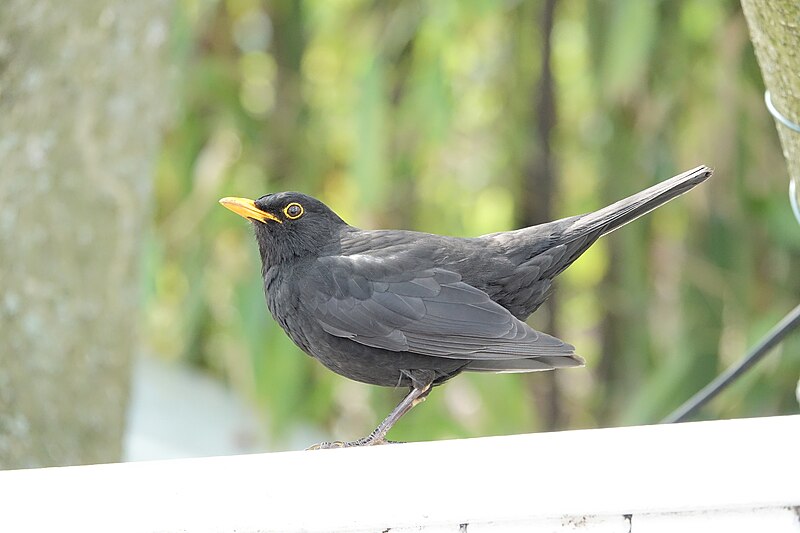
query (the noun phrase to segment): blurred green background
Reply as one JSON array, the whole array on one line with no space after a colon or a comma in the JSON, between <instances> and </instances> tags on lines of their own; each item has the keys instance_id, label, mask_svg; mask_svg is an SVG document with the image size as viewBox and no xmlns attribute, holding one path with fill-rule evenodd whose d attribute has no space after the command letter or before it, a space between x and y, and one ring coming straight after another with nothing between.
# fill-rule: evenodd
<instances>
[{"instance_id":1,"label":"blurred green background","mask_svg":"<svg viewBox=\"0 0 800 533\"><path fill-rule=\"evenodd\" d=\"M356 438L370 431L405 392L355 383L332 374L296 348L267 314L256 247L247 223L216 204L220 196L256 196L280 190L299 190L321 198L351 224L366 228L405 228L463 236L493 232L593 210L700 163L716 168L711 182L601 241L560 277L552 302L532 317L531 323L572 343L588 362L585 369L530 375L463 375L437 390L393 430L391 439L422 440L655 422L738 358L799 300L800 232L786 200L786 172L773 122L763 106L763 86L739 3L732 0L588 2L456 0L418 1L312 0L182 0L171 32L178 105L160 155L155 186L156 206L144 256L146 331L150 348L161 357L180 359L226 381L261 412L274 449L286 448L288 435L301 424L331 438ZM732 417L797 412L793 392L800 369L800 337L796 336L707 409L705 417Z\"/></svg>"}]
</instances>

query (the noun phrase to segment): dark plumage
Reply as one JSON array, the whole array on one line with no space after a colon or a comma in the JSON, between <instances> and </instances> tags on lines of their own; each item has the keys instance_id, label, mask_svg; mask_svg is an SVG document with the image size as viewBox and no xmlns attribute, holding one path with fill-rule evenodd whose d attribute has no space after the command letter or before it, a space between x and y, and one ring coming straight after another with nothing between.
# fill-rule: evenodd
<instances>
[{"instance_id":1,"label":"dark plumage","mask_svg":"<svg viewBox=\"0 0 800 533\"><path fill-rule=\"evenodd\" d=\"M385 386L409 386L412 391L371 436L349 443L322 443L322 447L383 443L386 432L397 419L425 397L432 387L464 371L525 372L583 365L572 345L529 327L523 321L543 303L551 288L552 280L600 237L680 195L711 176L711 170L701 166L597 211L518 230L465 239L402 230L363 230L350 226L319 200L298 192L269 193L255 201L228 197L220 203L252 221L262 260L262 271L269 309L276 320L299 347L333 371L356 381Z\"/></svg>"}]
</instances>

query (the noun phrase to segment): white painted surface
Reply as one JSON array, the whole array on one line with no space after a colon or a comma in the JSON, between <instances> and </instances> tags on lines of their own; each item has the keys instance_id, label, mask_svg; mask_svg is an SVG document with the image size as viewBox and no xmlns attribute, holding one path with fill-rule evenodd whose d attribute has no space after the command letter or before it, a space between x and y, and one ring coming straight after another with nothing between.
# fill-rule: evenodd
<instances>
[{"instance_id":1,"label":"white painted surface","mask_svg":"<svg viewBox=\"0 0 800 533\"><path fill-rule=\"evenodd\" d=\"M457 532L578 531L651 533L665 531L760 531L800 533L797 509L800 504L800 416L579 431L386 446L373 448L279 453L243 456L0 472L0 531L279 532L328 531Z\"/></svg>"}]
</instances>

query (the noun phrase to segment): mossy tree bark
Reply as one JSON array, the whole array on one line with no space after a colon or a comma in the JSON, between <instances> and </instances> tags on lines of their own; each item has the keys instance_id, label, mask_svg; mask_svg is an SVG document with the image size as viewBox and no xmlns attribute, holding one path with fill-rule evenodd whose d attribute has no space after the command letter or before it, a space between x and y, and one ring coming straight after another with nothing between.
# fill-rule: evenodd
<instances>
[{"instance_id":1,"label":"mossy tree bark","mask_svg":"<svg viewBox=\"0 0 800 533\"><path fill-rule=\"evenodd\" d=\"M137 346L140 244L147 213L160 124L166 116L166 52L171 0L111 1L6 0L0 3L0 226L0 469L116 461L120 459L131 357Z\"/></svg>"},{"instance_id":2,"label":"mossy tree bark","mask_svg":"<svg viewBox=\"0 0 800 533\"><path fill-rule=\"evenodd\" d=\"M762 72L766 88L770 91L772 102L780 113L796 124L800 124L800 4L795 0L741 0L742 4L759 64ZM800 133L793 131L781 124L776 124L790 174L796 180L800 180Z\"/></svg>"}]
</instances>

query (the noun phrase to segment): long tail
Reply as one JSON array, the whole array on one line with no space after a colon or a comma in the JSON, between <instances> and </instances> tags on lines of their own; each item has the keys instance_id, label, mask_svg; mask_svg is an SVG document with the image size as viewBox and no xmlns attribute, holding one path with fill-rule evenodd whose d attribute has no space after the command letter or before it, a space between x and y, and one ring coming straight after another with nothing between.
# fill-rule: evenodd
<instances>
[{"instance_id":1,"label":"long tail","mask_svg":"<svg viewBox=\"0 0 800 533\"><path fill-rule=\"evenodd\" d=\"M578 258L600 237L647 213L705 181L713 173L707 166L699 166L594 212L565 218L550 222L517 230L486 235L481 238L487 239L505 251L505 258L514 265L513 274L501 279L497 279L490 297L511 311L516 318L524 319L537 309L546 299L550 291L552 280Z\"/></svg>"},{"instance_id":2,"label":"long tail","mask_svg":"<svg viewBox=\"0 0 800 533\"><path fill-rule=\"evenodd\" d=\"M600 229L600 235L605 235L632 221L691 189L711 177L712 171L708 166L700 166L668 179L651 187L599 210L579 217L575 217L574 222L564 232L565 236L590 234Z\"/></svg>"}]
</instances>

